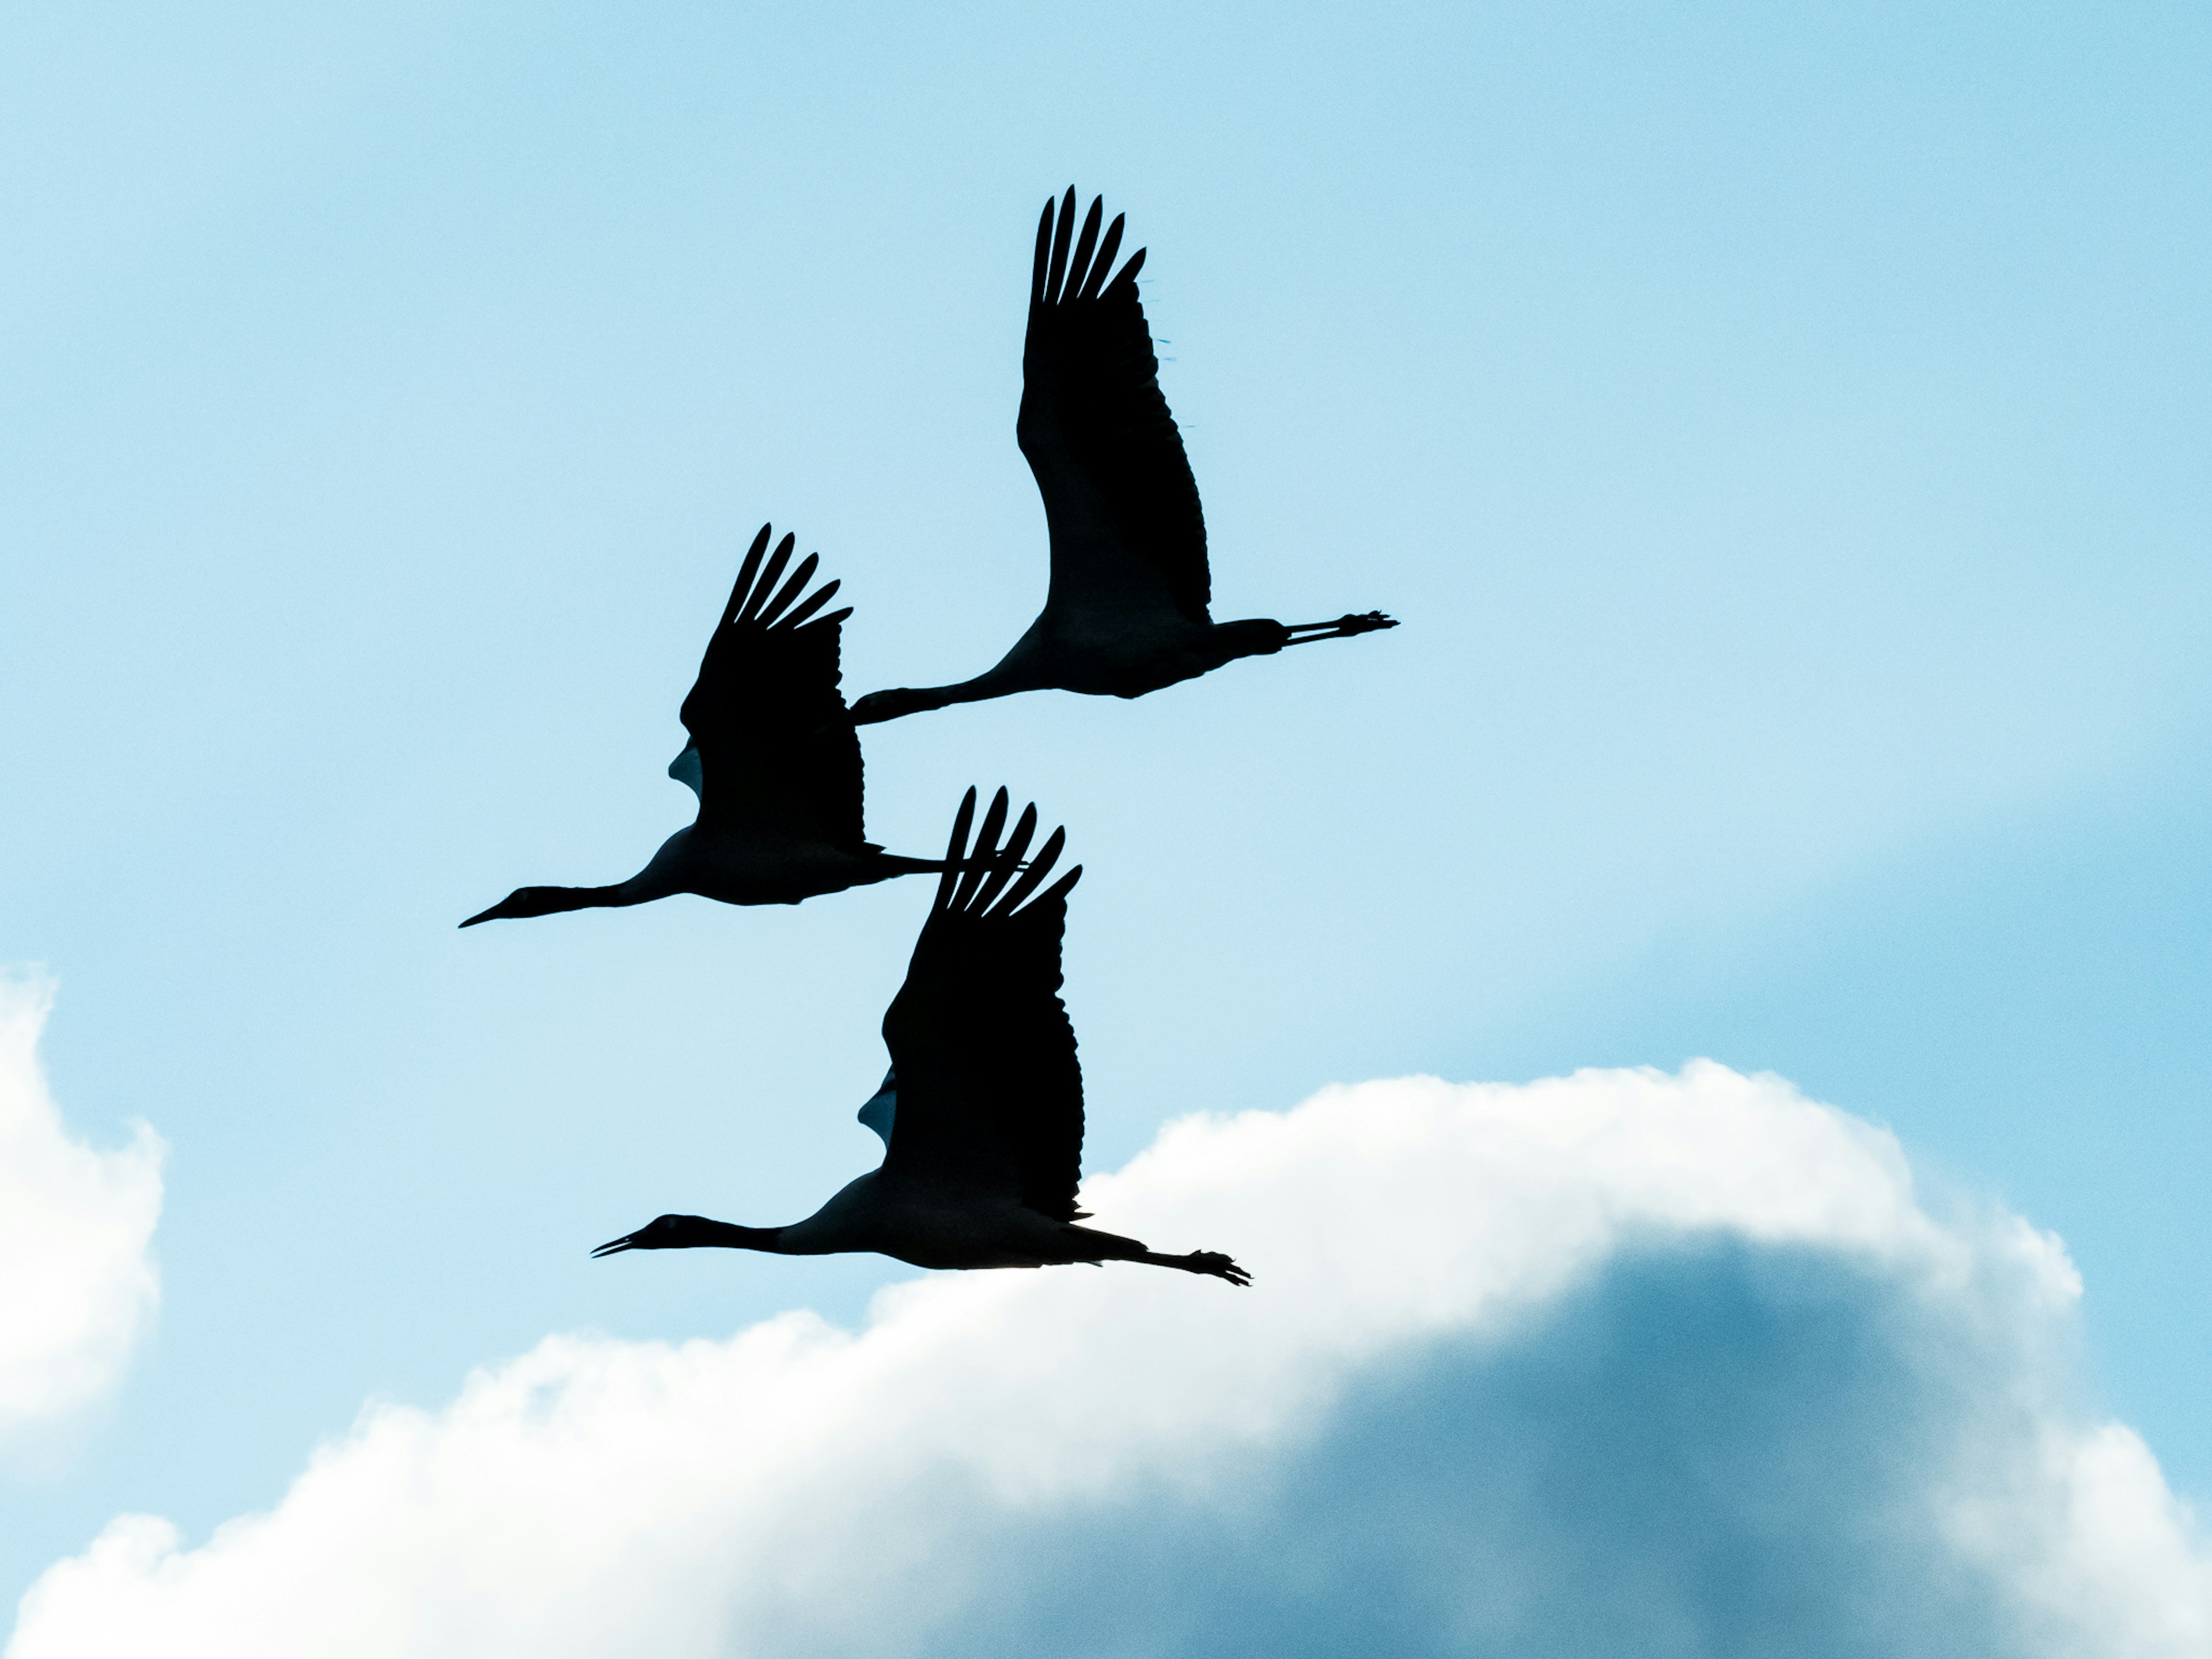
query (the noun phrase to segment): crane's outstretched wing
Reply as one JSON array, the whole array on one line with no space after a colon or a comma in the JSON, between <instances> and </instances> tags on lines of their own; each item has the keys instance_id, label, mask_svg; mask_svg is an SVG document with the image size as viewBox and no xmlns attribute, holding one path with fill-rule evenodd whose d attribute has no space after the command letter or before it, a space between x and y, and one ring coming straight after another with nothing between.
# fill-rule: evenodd
<instances>
[{"instance_id":1,"label":"crane's outstretched wing","mask_svg":"<svg viewBox=\"0 0 2212 1659\"><path fill-rule=\"evenodd\" d=\"M1037 823L1035 805L1027 807L1002 847L997 840L1007 817L1007 792L999 790L969 852L966 843L977 799L971 787L957 816L937 899L918 941L904 984L884 1016L884 1031L896 1080L896 1107L884 1168L951 1186L1003 1194L1057 1220L1075 1219L1083 1127L1082 1086L1074 1033L1059 995L1066 896L1082 873L1079 865L1038 893L1065 843L1058 829L1018 871Z\"/></svg>"},{"instance_id":2,"label":"crane's outstretched wing","mask_svg":"<svg viewBox=\"0 0 2212 1659\"><path fill-rule=\"evenodd\" d=\"M1076 195L1071 186L1055 216L1048 200L1038 228L1024 362L1024 392L1016 430L1047 507L1051 552L1050 606L1107 611L1173 610L1197 623L1209 622L1210 580L1200 497L1179 434L1158 381L1158 363L1134 281L1146 255L1141 248L1108 281L1124 227L1121 215L1098 237L1103 198L1095 198L1079 234L1074 234Z\"/></svg>"},{"instance_id":3,"label":"crane's outstretched wing","mask_svg":"<svg viewBox=\"0 0 2212 1659\"><path fill-rule=\"evenodd\" d=\"M819 556L810 554L780 586L794 542L787 534L763 564L772 528L763 525L744 561L728 603L707 647L696 682L682 705L681 716L692 743L669 771L697 791L701 826L721 830L799 836L845 848L864 847L862 764L859 743L840 690L840 633L849 606L816 617L840 585L831 580L794 605L816 571Z\"/></svg>"}]
</instances>

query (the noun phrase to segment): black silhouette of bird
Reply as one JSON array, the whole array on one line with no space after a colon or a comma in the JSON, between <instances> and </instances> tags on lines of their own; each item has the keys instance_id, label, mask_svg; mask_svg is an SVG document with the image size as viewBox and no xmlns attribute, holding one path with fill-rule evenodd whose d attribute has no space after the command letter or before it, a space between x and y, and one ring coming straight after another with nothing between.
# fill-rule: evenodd
<instances>
[{"instance_id":1,"label":"black silhouette of bird","mask_svg":"<svg viewBox=\"0 0 2212 1659\"><path fill-rule=\"evenodd\" d=\"M635 1249L721 1247L795 1255L872 1251L929 1268L1032 1267L1071 1262L1138 1261L1247 1284L1249 1276L1226 1255L1205 1250L1181 1255L1156 1254L1137 1241L1076 1224L1084 1102L1074 1033L1059 995L1066 896L1081 873L1079 865L1039 893L1065 843L1057 829L1024 869L1020 862L1036 827L1035 805L1026 808L1002 847L1008 795L999 790L967 854L977 796L970 788L957 815L935 902L883 1025L892 1069L859 1115L886 1141L882 1166L847 1185L808 1219L781 1227L747 1227L696 1216L667 1215L597 1249L594 1256Z\"/></svg>"},{"instance_id":2,"label":"black silhouette of bird","mask_svg":"<svg viewBox=\"0 0 2212 1659\"><path fill-rule=\"evenodd\" d=\"M699 798L696 822L672 836L636 876L600 887L525 886L459 926L591 908L629 906L686 892L738 905L789 903L906 874L940 870L940 863L890 854L864 838L862 761L857 734L840 691L840 630L850 606L816 617L841 585L831 580L799 600L818 565L811 553L783 580L795 539L787 533L763 563L772 528L764 525L750 546L679 715L691 740L667 769Z\"/></svg>"},{"instance_id":3,"label":"black silhouette of bird","mask_svg":"<svg viewBox=\"0 0 2212 1659\"><path fill-rule=\"evenodd\" d=\"M1205 673L1237 659L1398 625L1378 611L1343 617L1333 622L1286 626L1269 618L1213 623L1205 528L1199 495L1177 428L1158 383L1158 363L1134 280L1146 256L1141 248L1108 281L1125 225L1120 215L1099 238L1103 198L1095 198L1079 234L1073 234L1077 199L1072 186L1055 215L1048 200L1037 230L1017 434L1044 501L1049 536L1050 580L1044 610L1000 664L975 678L946 686L873 691L853 705L856 725L1043 688L1132 698Z\"/></svg>"}]
</instances>

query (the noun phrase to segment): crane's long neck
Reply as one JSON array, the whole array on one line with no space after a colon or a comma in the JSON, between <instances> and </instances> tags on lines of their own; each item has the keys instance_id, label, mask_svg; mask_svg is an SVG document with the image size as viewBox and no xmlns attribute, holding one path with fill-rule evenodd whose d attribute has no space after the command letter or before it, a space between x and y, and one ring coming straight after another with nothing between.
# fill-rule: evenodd
<instances>
[{"instance_id":1,"label":"crane's long neck","mask_svg":"<svg viewBox=\"0 0 2212 1659\"><path fill-rule=\"evenodd\" d=\"M624 882L606 886L587 887L532 886L518 889L496 905L460 923L465 928L490 920L530 918L592 908L628 907L667 896L678 889L663 881L647 879L650 870Z\"/></svg>"},{"instance_id":2,"label":"crane's long neck","mask_svg":"<svg viewBox=\"0 0 2212 1659\"><path fill-rule=\"evenodd\" d=\"M1036 687L1025 683L1015 683L998 667L964 682L935 687L890 689L865 696L853 707L852 716L854 725L874 723L961 703L987 700Z\"/></svg>"},{"instance_id":3,"label":"crane's long neck","mask_svg":"<svg viewBox=\"0 0 2212 1659\"><path fill-rule=\"evenodd\" d=\"M751 1227L702 1218L688 1218L684 1236L672 1242L667 1248L720 1248L746 1249L777 1254L799 1254L783 1237L791 1230L786 1227Z\"/></svg>"},{"instance_id":4,"label":"crane's long neck","mask_svg":"<svg viewBox=\"0 0 2212 1659\"><path fill-rule=\"evenodd\" d=\"M630 891L630 883L588 887L538 887L520 890L531 896L527 902L534 914L555 914L593 908L625 907L643 902L643 896Z\"/></svg>"},{"instance_id":5,"label":"crane's long neck","mask_svg":"<svg viewBox=\"0 0 2212 1659\"><path fill-rule=\"evenodd\" d=\"M995 666L970 679L947 685L921 688L897 688L871 694L854 703L851 712L854 725L872 723L956 704L987 700L1030 690L1048 689L1054 683L1046 655L1036 643L1034 627Z\"/></svg>"}]
</instances>

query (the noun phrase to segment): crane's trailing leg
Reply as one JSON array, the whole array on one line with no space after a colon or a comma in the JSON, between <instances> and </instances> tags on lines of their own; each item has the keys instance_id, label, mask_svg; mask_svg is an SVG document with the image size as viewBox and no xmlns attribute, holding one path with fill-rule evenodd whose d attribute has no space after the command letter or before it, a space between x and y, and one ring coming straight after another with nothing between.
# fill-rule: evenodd
<instances>
[{"instance_id":1,"label":"crane's trailing leg","mask_svg":"<svg viewBox=\"0 0 2212 1659\"><path fill-rule=\"evenodd\" d=\"M1221 1279L1242 1286L1250 1282L1250 1276L1227 1255L1219 1252L1197 1251L1181 1255L1152 1252L1138 1241L1097 1229L1068 1225L1062 1235L1068 1255L1061 1259L1096 1262L1115 1260L1146 1263Z\"/></svg>"},{"instance_id":2,"label":"crane's trailing leg","mask_svg":"<svg viewBox=\"0 0 2212 1659\"><path fill-rule=\"evenodd\" d=\"M1288 626L1286 630L1291 636L1285 643L1292 645L1336 637L1346 637L1364 633L1393 628L1399 625L1395 620L1377 611L1354 615L1346 615L1333 622Z\"/></svg>"},{"instance_id":3,"label":"crane's trailing leg","mask_svg":"<svg viewBox=\"0 0 2212 1659\"><path fill-rule=\"evenodd\" d=\"M1250 1285L1250 1275L1225 1254L1199 1250L1181 1256L1147 1252L1133 1259L1147 1263L1222 1279L1233 1285L1243 1286Z\"/></svg>"}]
</instances>

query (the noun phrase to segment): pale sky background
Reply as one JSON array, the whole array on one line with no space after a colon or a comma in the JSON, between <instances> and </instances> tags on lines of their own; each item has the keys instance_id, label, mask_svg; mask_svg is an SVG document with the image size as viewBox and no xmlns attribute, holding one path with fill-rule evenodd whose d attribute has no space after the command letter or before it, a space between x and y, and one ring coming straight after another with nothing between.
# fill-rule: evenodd
<instances>
[{"instance_id":1,"label":"pale sky background","mask_svg":"<svg viewBox=\"0 0 2212 1659\"><path fill-rule=\"evenodd\" d=\"M1945 1202L2000 1205L2059 1235L2081 1271L2084 1408L2138 1429L2178 1492L2212 1503L2212 1271L2203 1190L2212 1153L2212 566L2206 562L2210 20L2200 7L1192 8L540 5L16 5L0 14L0 957L58 985L40 1053L69 1132L110 1152L161 1137L160 1304L118 1385L0 1468L0 1589L10 1598L125 1511L167 1516L187 1539L278 1499L312 1449L374 1399L440 1407L468 1372L563 1331L717 1339L787 1308L851 1322L897 1263L585 1254L664 1210L793 1220L875 1156L852 1114L883 1070L877 1027L930 895L913 882L768 912L696 902L453 931L515 884L617 880L688 816L675 712L746 540L770 519L844 580L847 693L964 677L996 659L1042 597L1043 519L1012 434L1030 234L1047 194L1103 191L1149 254L1143 294L1209 516L1217 617L1392 611L1400 631L1232 669L1135 704L1034 696L866 732L871 834L926 854L971 781L1036 798L1088 871L1070 920L1067 999L1084 1047L1092 1170L1121 1166L1176 1115L1289 1106L1325 1084L1419 1073L1498 1082L1709 1056L1891 1127Z\"/></svg>"}]
</instances>

